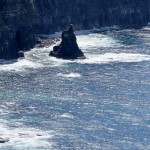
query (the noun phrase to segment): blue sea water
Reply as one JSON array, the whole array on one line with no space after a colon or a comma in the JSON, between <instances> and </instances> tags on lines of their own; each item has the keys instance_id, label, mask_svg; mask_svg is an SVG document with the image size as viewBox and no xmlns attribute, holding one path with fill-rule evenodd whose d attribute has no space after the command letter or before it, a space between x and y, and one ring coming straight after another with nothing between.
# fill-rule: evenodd
<instances>
[{"instance_id":1,"label":"blue sea water","mask_svg":"<svg viewBox=\"0 0 150 150\"><path fill-rule=\"evenodd\" d=\"M85 60L65 60L53 58L48 56L50 50L52 50L52 47L38 49L34 49L25 53L25 59L21 59L17 61L8 61L0 60L0 137L9 139L9 142L0 144L0 150L150 150L150 27L145 27L141 29L130 29L103 31L96 30L84 32L84 34L77 34L77 39L80 47L88 58Z\"/></svg>"}]
</instances>

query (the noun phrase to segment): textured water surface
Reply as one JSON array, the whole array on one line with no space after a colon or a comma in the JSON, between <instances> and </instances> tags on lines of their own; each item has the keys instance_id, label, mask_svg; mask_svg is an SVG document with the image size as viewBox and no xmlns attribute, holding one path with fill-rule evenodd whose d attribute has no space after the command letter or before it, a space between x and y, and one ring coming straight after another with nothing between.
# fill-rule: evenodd
<instances>
[{"instance_id":1,"label":"textured water surface","mask_svg":"<svg viewBox=\"0 0 150 150\"><path fill-rule=\"evenodd\" d=\"M89 31L86 33L78 35L77 39L80 47L88 58L85 60L65 60L49 57L48 54L52 47L39 49L35 49L25 54L26 59L22 59L16 62L12 62L1 60L0 63L0 137L8 138L9 142L0 145L0 149L7 150L61 150L118 150L122 149L141 150L150 150L150 28L146 27L142 29L129 29L118 31L107 31L103 32L95 31Z\"/></svg>"}]
</instances>

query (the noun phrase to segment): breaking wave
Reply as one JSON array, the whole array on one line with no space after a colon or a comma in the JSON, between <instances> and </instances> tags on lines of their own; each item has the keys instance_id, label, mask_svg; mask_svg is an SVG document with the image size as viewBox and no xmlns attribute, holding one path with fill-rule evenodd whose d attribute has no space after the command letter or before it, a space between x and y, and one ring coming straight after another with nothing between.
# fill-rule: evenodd
<instances>
[{"instance_id":1,"label":"breaking wave","mask_svg":"<svg viewBox=\"0 0 150 150\"><path fill-rule=\"evenodd\" d=\"M82 76L78 73L76 73L64 74L60 73L57 75L62 77L69 78L80 78Z\"/></svg>"},{"instance_id":2,"label":"breaking wave","mask_svg":"<svg viewBox=\"0 0 150 150\"><path fill-rule=\"evenodd\" d=\"M47 147L51 148L52 144L48 140L52 138L53 133L49 131L42 131L37 129L31 128L12 128L12 129L8 126L3 123L3 124L4 125L0 124L0 138L5 140L7 142L5 143L0 145L0 149L10 149L12 148L16 150L33 149L31 150L38 149L47 149ZM4 120L3 121L4 123Z\"/></svg>"}]
</instances>

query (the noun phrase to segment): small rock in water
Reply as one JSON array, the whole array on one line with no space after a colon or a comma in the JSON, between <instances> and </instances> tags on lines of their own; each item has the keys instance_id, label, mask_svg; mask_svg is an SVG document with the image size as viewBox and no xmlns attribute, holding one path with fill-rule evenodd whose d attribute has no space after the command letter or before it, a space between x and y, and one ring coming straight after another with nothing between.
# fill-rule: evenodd
<instances>
[{"instance_id":1,"label":"small rock in water","mask_svg":"<svg viewBox=\"0 0 150 150\"><path fill-rule=\"evenodd\" d=\"M0 138L0 143L4 143L9 142L9 138Z\"/></svg>"},{"instance_id":2,"label":"small rock in water","mask_svg":"<svg viewBox=\"0 0 150 150\"><path fill-rule=\"evenodd\" d=\"M21 51L19 52L18 53L19 58L24 58L24 53Z\"/></svg>"},{"instance_id":3,"label":"small rock in water","mask_svg":"<svg viewBox=\"0 0 150 150\"><path fill-rule=\"evenodd\" d=\"M37 134L37 136L43 136L41 134Z\"/></svg>"}]
</instances>

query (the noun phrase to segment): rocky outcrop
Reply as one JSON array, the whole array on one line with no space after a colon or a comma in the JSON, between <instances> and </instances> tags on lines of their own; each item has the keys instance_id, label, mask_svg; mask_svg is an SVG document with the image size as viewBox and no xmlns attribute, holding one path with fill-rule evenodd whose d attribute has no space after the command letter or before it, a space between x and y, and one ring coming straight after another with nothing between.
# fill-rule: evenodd
<instances>
[{"instance_id":1,"label":"rocky outcrop","mask_svg":"<svg viewBox=\"0 0 150 150\"><path fill-rule=\"evenodd\" d=\"M74 35L73 25L70 25L67 29L62 32L62 37L61 35L62 40L59 45L57 45L53 47L53 51L51 51L49 55L52 56L59 58L68 59L86 59L86 58L80 48L79 48L77 43L75 33Z\"/></svg>"},{"instance_id":2,"label":"rocky outcrop","mask_svg":"<svg viewBox=\"0 0 150 150\"><path fill-rule=\"evenodd\" d=\"M0 143L4 143L9 142L9 138L1 138L0 136Z\"/></svg>"},{"instance_id":3,"label":"rocky outcrop","mask_svg":"<svg viewBox=\"0 0 150 150\"><path fill-rule=\"evenodd\" d=\"M0 45L0 59L9 59L18 58L19 56L18 54L19 50L27 50L31 48L35 45L35 37L32 24L33 20L33 9L31 4L30 1L22 0L0 0Z\"/></svg>"},{"instance_id":4,"label":"rocky outcrop","mask_svg":"<svg viewBox=\"0 0 150 150\"><path fill-rule=\"evenodd\" d=\"M150 20L150 0L0 0L0 58L10 59L11 58L18 58L18 50L27 50L33 47L36 42L35 38L35 34L48 34L52 33L56 31L62 31L69 24L74 24L75 30L86 29L90 29L94 27L98 28L103 26L122 25L133 25L131 26L139 25L143 25L147 24Z\"/></svg>"}]
</instances>

